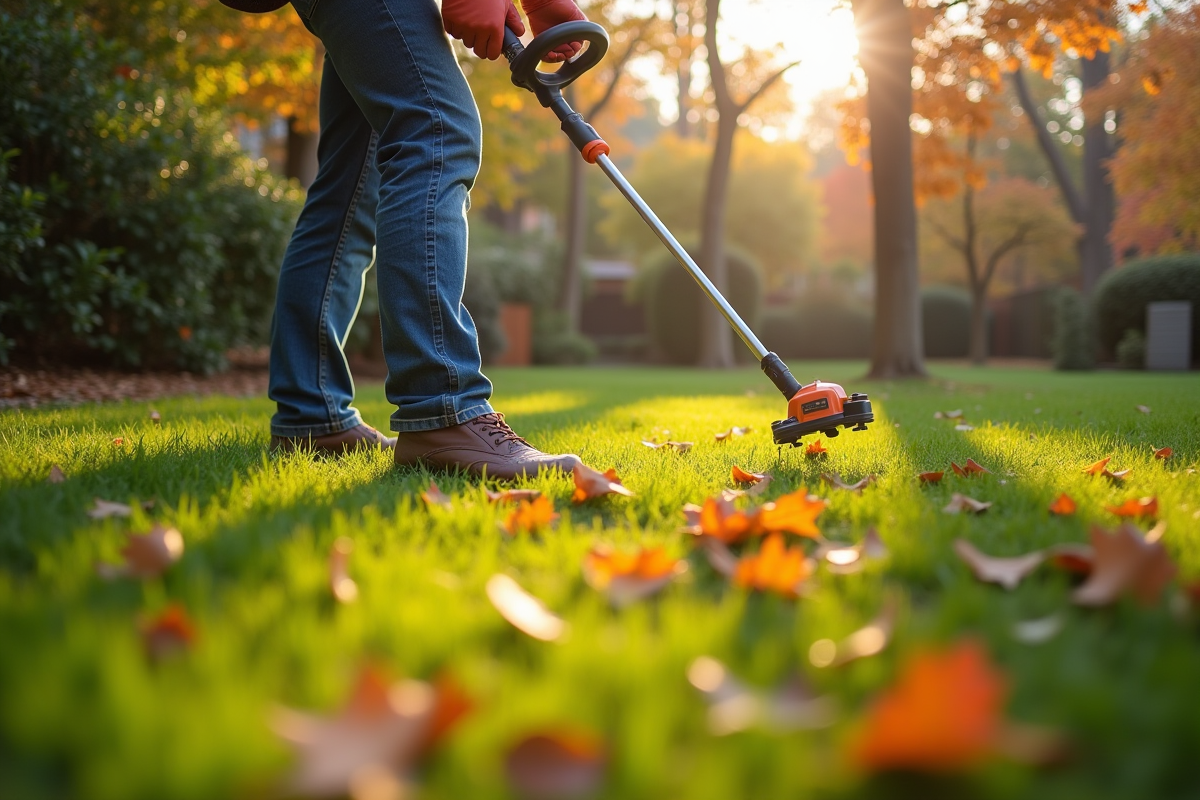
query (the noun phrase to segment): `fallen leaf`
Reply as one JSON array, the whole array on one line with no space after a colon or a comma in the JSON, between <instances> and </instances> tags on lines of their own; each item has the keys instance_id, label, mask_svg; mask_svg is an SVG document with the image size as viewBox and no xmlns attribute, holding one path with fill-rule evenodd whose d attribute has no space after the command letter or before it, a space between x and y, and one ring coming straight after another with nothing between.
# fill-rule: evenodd
<instances>
[{"instance_id":1,"label":"fallen leaf","mask_svg":"<svg viewBox=\"0 0 1200 800\"><path fill-rule=\"evenodd\" d=\"M1143 538L1146 542L1151 543L1159 541L1165 532L1167 524L1165 520L1161 520L1150 530L1146 532Z\"/></svg>"},{"instance_id":2,"label":"fallen leaf","mask_svg":"<svg viewBox=\"0 0 1200 800\"><path fill-rule=\"evenodd\" d=\"M956 514L964 512L975 513L982 513L994 504L990 502L983 502L959 493L954 493L948 505L943 508L943 512L949 514Z\"/></svg>"},{"instance_id":3,"label":"fallen leaf","mask_svg":"<svg viewBox=\"0 0 1200 800\"><path fill-rule=\"evenodd\" d=\"M148 656L156 661L175 653L189 649L194 643L196 639L195 627L182 607L177 605L171 605L160 614L142 625L140 631L142 642Z\"/></svg>"},{"instance_id":4,"label":"fallen leaf","mask_svg":"<svg viewBox=\"0 0 1200 800\"><path fill-rule=\"evenodd\" d=\"M964 413L963 409L958 409L946 412L938 411L933 414L935 419L958 419L963 417Z\"/></svg>"},{"instance_id":5,"label":"fallen leaf","mask_svg":"<svg viewBox=\"0 0 1200 800\"><path fill-rule=\"evenodd\" d=\"M1077 543L1063 543L1048 548L1047 553L1048 562L1053 566L1062 570L1079 574L1091 574L1094 560L1094 550L1090 545Z\"/></svg>"},{"instance_id":6,"label":"fallen leaf","mask_svg":"<svg viewBox=\"0 0 1200 800\"><path fill-rule=\"evenodd\" d=\"M688 503L683 506L681 510L685 520L685 527L680 531L682 532L698 536L702 533L701 522L702 507L692 503Z\"/></svg>"},{"instance_id":7,"label":"fallen leaf","mask_svg":"<svg viewBox=\"0 0 1200 800\"><path fill-rule=\"evenodd\" d=\"M636 552L630 553L597 547L591 550L585 558L583 571L586 580L593 588L606 593L614 606L621 607L659 592L679 574L687 570L686 562L668 555L663 547L639 548Z\"/></svg>"},{"instance_id":8,"label":"fallen leaf","mask_svg":"<svg viewBox=\"0 0 1200 800\"><path fill-rule=\"evenodd\" d=\"M661 443L657 443L646 440L641 440L642 444L652 449L661 449L668 448L680 453L686 453L694 446L694 442L686 442L666 441Z\"/></svg>"},{"instance_id":9,"label":"fallen leaf","mask_svg":"<svg viewBox=\"0 0 1200 800\"><path fill-rule=\"evenodd\" d=\"M1073 515L1077 511L1077 506L1074 500L1066 494L1062 493L1049 505L1049 511L1053 514L1061 516Z\"/></svg>"},{"instance_id":10,"label":"fallen leaf","mask_svg":"<svg viewBox=\"0 0 1200 800\"><path fill-rule=\"evenodd\" d=\"M1083 471L1086 474L1095 476L1099 475L1110 476L1114 475L1107 470L1107 465L1111 460L1111 456L1102 459L1085 468ZM1128 471L1126 471L1120 474L1122 478Z\"/></svg>"},{"instance_id":11,"label":"fallen leaf","mask_svg":"<svg viewBox=\"0 0 1200 800\"><path fill-rule=\"evenodd\" d=\"M886 557L888 550L881 540L877 531L873 527L868 529L863 539L859 544L852 546L824 546L820 551L820 556L828 565L829 571L838 574L849 574L861 570L865 562L869 560Z\"/></svg>"},{"instance_id":12,"label":"fallen leaf","mask_svg":"<svg viewBox=\"0 0 1200 800\"><path fill-rule=\"evenodd\" d=\"M114 437L112 440L112 444L118 447L123 446L124 442L124 437Z\"/></svg>"},{"instance_id":13,"label":"fallen leaf","mask_svg":"<svg viewBox=\"0 0 1200 800\"><path fill-rule=\"evenodd\" d=\"M422 753L429 748L439 708L438 690L424 682L409 680L390 685L374 670L362 670L347 704L333 717L325 717L280 707L272 714L271 725L276 734L294 748L296 763L284 789L288 796L373 798L407 796L410 774Z\"/></svg>"},{"instance_id":14,"label":"fallen leaf","mask_svg":"<svg viewBox=\"0 0 1200 800\"><path fill-rule=\"evenodd\" d=\"M882 608L874 620L837 643L830 639L817 640L809 649L809 662L819 668L842 666L855 660L876 655L883 651L891 639L898 613L898 600L894 594L887 594L884 598Z\"/></svg>"},{"instance_id":15,"label":"fallen leaf","mask_svg":"<svg viewBox=\"0 0 1200 800\"><path fill-rule=\"evenodd\" d=\"M558 800L591 796L598 791L604 780L607 761L606 749L603 742L591 734L575 730L560 729L536 733L526 736L509 749L504 761L509 783L519 796L533 800Z\"/></svg>"},{"instance_id":16,"label":"fallen leaf","mask_svg":"<svg viewBox=\"0 0 1200 800\"><path fill-rule=\"evenodd\" d=\"M62 484L66 479L65 474L59 465L55 464L51 466L46 482L52 484Z\"/></svg>"},{"instance_id":17,"label":"fallen leaf","mask_svg":"<svg viewBox=\"0 0 1200 800\"><path fill-rule=\"evenodd\" d=\"M1171 458L1173 454L1173 447L1168 447L1158 448L1156 449L1152 446L1154 458L1160 460L1167 460Z\"/></svg>"},{"instance_id":18,"label":"fallen leaf","mask_svg":"<svg viewBox=\"0 0 1200 800\"><path fill-rule=\"evenodd\" d=\"M990 474L990 471L970 458L968 458L963 466L959 467L955 462L951 462L951 466L956 475L963 477L967 477L982 474Z\"/></svg>"},{"instance_id":19,"label":"fallen leaf","mask_svg":"<svg viewBox=\"0 0 1200 800\"><path fill-rule=\"evenodd\" d=\"M1138 404L1140 405L1135 406L1138 411L1144 414L1151 414L1151 408L1147 406Z\"/></svg>"},{"instance_id":20,"label":"fallen leaf","mask_svg":"<svg viewBox=\"0 0 1200 800\"><path fill-rule=\"evenodd\" d=\"M727 431L716 433L715 436L716 441L723 442L734 436L742 436L751 432L752 428L748 426L742 427L735 426Z\"/></svg>"},{"instance_id":21,"label":"fallen leaf","mask_svg":"<svg viewBox=\"0 0 1200 800\"><path fill-rule=\"evenodd\" d=\"M576 489L572 497L572 502L577 504L587 500L609 494L619 494L631 497L635 494L623 485L614 468L602 473L581 464L577 464L573 470L573 476Z\"/></svg>"},{"instance_id":22,"label":"fallen leaf","mask_svg":"<svg viewBox=\"0 0 1200 800\"><path fill-rule=\"evenodd\" d=\"M153 425L161 425L161 416L158 411L152 409L149 413L149 418Z\"/></svg>"},{"instance_id":23,"label":"fallen leaf","mask_svg":"<svg viewBox=\"0 0 1200 800\"><path fill-rule=\"evenodd\" d=\"M132 506L122 503L109 501L96 497L93 506L86 512L89 517L95 520L100 520L112 517L129 517L132 513Z\"/></svg>"},{"instance_id":24,"label":"fallen leaf","mask_svg":"<svg viewBox=\"0 0 1200 800\"><path fill-rule=\"evenodd\" d=\"M497 492L493 492L485 489L485 494L489 502L498 504L501 503L513 503L536 500L542 496L540 490L526 489L508 489Z\"/></svg>"},{"instance_id":25,"label":"fallen leaf","mask_svg":"<svg viewBox=\"0 0 1200 800\"><path fill-rule=\"evenodd\" d=\"M943 651L925 651L914 656L903 666L895 683L878 698L851 744L850 755L859 767L868 771L899 769L940 773L959 771L976 765L994 752L1002 720L1001 715L1006 693L1006 680L989 662L981 646L968 640Z\"/></svg>"},{"instance_id":26,"label":"fallen leaf","mask_svg":"<svg viewBox=\"0 0 1200 800\"><path fill-rule=\"evenodd\" d=\"M552 527L559 518L559 514L554 511L553 503L548 497L540 496L531 501L521 501L507 516L501 527L508 535L512 536L522 532L534 532Z\"/></svg>"},{"instance_id":27,"label":"fallen leaf","mask_svg":"<svg viewBox=\"0 0 1200 800\"><path fill-rule=\"evenodd\" d=\"M1130 594L1145 604L1156 602L1165 586L1174 576L1177 570L1160 541L1148 542L1137 527L1130 523L1125 523L1111 533L1094 525L1089 533L1094 554L1091 571L1087 580L1073 592L1072 599L1077 605L1098 606L1111 604L1123 595Z\"/></svg>"},{"instance_id":28,"label":"fallen leaf","mask_svg":"<svg viewBox=\"0 0 1200 800\"><path fill-rule=\"evenodd\" d=\"M813 572L813 565L801 547L787 548L781 535L773 534L765 539L758 553L740 558L733 578L735 585L760 591L776 592L786 597L797 597L799 585Z\"/></svg>"},{"instance_id":29,"label":"fallen leaf","mask_svg":"<svg viewBox=\"0 0 1200 800\"><path fill-rule=\"evenodd\" d=\"M1158 502L1156 497L1145 497L1136 499L1131 498L1119 506L1104 506L1108 511L1119 517L1155 517L1158 512Z\"/></svg>"},{"instance_id":30,"label":"fallen leaf","mask_svg":"<svg viewBox=\"0 0 1200 800\"><path fill-rule=\"evenodd\" d=\"M768 474L747 472L734 464L731 469L731 477L734 482L739 483L755 484L769 479Z\"/></svg>"},{"instance_id":31,"label":"fallen leaf","mask_svg":"<svg viewBox=\"0 0 1200 800\"><path fill-rule=\"evenodd\" d=\"M451 506L451 498L442 492L436 483L431 481L429 486L420 496L427 508L438 507L449 509Z\"/></svg>"},{"instance_id":32,"label":"fallen leaf","mask_svg":"<svg viewBox=\"0 0 1200 800\"><path fill-rule=\"evenodd\" d=\"M815 459L827 457L829 451L825 448L821 439L817 439L806 447L805 454L806 458Z\"/></svg>"},{"instance_id":33,"label":"fallen leaf","mask_svg":"<svg viewBox=\"0 0 1200 800\"><path fill-rule=\"evenodd\" d=\"M737 570L738 558L723 541L712 537L704 536L697 539L697 544L701 548L710 564L715 571L725 577L732 580Z\"/></svg>"},{"instance_id":34,"label":"fallen leaf","mask_svg":"<svg viewBox=\"0 0 1200 800\"><path fill-rule=\"evenodd\" d=\"M944 472L936 471L918 473L918 477L919 483L928 484L933 484L938 483L944 478Z\"/></svg>"},{"instance_id":35,"label":"fallen leaf","mask_svg":"<svg viewBox=\"0 0 1200 800\"><path fill-rule=\"evenodd\" d=\"M349 603L355 601L358 596L358 588L356 582L348 574L348 559L353 550L353 541L348 537L343 536L336 539L332 546L329 561L330 585L333 596L339 603Z\"/></svg>"},{"instance_id":36,"label":"fallen leaf","mask_svg":"<svg viewBox=\"0 0 1200 800\"><path fill-rule=\"evenodd\" d=\"M749 513L737 510L730 499L708 498L700 510L699 523L700 533L705 536L730 544L739 542L750 536L759 532L759 524L760 510Z\"/></svg>"},{"instance_id":37,"label":"fallen leaf","mask_svg":"<svg viewBox=\"0 0 1200 800\"><path fill-rule=\"evenodd\" d=\"M526 592L511 578L502 574L496 574L489 579L485 587L487 595L492 604L507 621L519 630L534 638L544 641L555 641L565 633L567 626L564 621L547 610L541 602Z\"/></svg>"},{"instance_id":38,"label":"fallen leaf","mask_svg":"<svg viewBox=\"0 0 1200 800\"><path fill-rule=\"evenodd\" d=\"M995 557L984 554L968 541L960 538L955 541L954 546L956 553L968 565L979 580L998 584L1009 590L1013 589L1029 574L1042 564L1046 557L1045 553L1038 551L1015 557Z\"/></svg>"},{"instance_id":39,"label":"fallen leaf","mask_svg":"<svg viewBox=\"0 0 1200 800\"><path fill-rule=\"evenodd\" d=\"M1065 623L1065 619L1062 614L1057 612L1044 618L1020 621L1013 625L1013 637L1024 644L1042 644L1053 638L1061 631Z\"/></svg>"},{"instance_id":40,"label":"fallen leaf","mask_svg":"<svg viewBox=\"0 0 1200 800\"><path fill-rule=\"evenodd\" d=\"M108 579L127 577L150 578L159 576L169 567L180 559L184 550L184 543L181 534L175 529L156 524L149 533L143 535L128 534L126 545L120 550L126 562L118 565L104 564L98 565L97 570L101 577Z\"/></svg>"},{"instance_id":41,"label":"fallen leaf","mask_svg":"<svg viewBox=\"0 0 1200 800\"><path fill-rule=\"evenodd\" d=\"M826 473L821 476L824 482L834 488L851 491L856 493L861 494L862 490L871 485L877 480L877 476L873 474L868 475L854 484L846 484L838 473Z\"/></svg>"},{"instance_id":42,"label":"fallen leaf","mask_svg":"<svg viewBox=\"0 0 1200 800\"><path fill-rule=\"evenodd\" d=\"M809 495L806 488L802 487L795 492L782 496L775 501L762 506L758 513L758 523L764 533L788 532L799 536L816 537L820 535L814 519L827 507L826 501L814 496Z\"/></svg>"},{"instance_id":43,"label":"fallen leaf","mask_svg":"<svg viewBox=\"0 0 1200 800\"><path fill-rule=\"evenodd\" d=\"M708 701L708 723L711 734L722 736L759 726L778 731L807 730L822 728L833 724L836 718L836 708L830 699L817 696L804 684L797 680L788 681L775 690L765 691L752 688L732 676L724 664L714 658L702 656L693 661L686 672L689 681Z\"/></svg>"},{"instance_id":44,"label":"fallen leaf","mask_svg":"<svg viewBox=\"0 0 1200 800\"><path fill-rule=\"evenodd\" d=\"M975 430L974 426L966 423L960 423L955 426L955 430L959 432L967 432Z\"/></svg>"}]
</instances>

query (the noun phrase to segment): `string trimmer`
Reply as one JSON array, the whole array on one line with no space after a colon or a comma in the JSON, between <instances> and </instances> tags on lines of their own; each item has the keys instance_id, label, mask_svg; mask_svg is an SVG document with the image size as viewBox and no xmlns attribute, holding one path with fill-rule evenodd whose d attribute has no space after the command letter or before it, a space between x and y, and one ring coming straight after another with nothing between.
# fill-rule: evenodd
<instances>
[{"instance_id":1,"label":"string trimmer","mask_svg":"<svg viewBox=\"0 0 1200 800\"><path fill-rule=\"evenodd\" d=\"M566 102L561 90L603 59L610 40L604 28L590 21L571 21L546 30L524 47L514 32L506 29L504 54L510 65L513 83L532 92L543 106L552 110L561 122L561 127L587 163L598 165L700 287L760 362L762 369L788 401L787 418L771 423L775 444L798 446L803 436L819 432L829 437L838 436L840 426L861 431L874 420L871 404L866 394L854 393L848 396L840 385L817 380L802 387L778 355L766 348L609 158L610 147L589 123ZM587 46L555 72L544 72L536 69L544 57L557 48L572 42L584 42Z\"/></svg>"}]
</instances>

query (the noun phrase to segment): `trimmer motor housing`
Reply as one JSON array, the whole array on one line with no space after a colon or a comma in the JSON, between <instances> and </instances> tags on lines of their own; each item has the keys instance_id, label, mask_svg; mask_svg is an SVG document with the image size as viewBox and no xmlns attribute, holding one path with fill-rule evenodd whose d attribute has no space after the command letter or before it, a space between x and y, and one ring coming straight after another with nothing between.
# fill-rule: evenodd
<instances>
[{"instance_id":1,"label":"trimmer motor housing","mask_svg":"<svg viewBox=\"0 0 1200 800\"><path fill-rule=\"evenodd\" d=\"M867 424L874 421L872 407L866 393L854 393L848 396L840 385L818 380L802 387L790 400L788 406L788 419L772 422L773 439L777 445L799 446L801 438L806 435L819 432L830 438L838 436L840 427L866 431Z\"/></svg>"}]
</instances>

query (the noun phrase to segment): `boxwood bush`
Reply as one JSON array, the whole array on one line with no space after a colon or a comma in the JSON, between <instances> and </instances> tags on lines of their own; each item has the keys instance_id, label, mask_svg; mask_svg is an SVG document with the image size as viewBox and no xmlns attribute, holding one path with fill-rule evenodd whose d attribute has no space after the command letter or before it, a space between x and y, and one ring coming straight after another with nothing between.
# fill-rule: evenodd
<instances>
[{"instance_id":1,"label":"boxwood bush","mask_svg":"<svg viewBox=\"0 0 1200 800\"><path fill-rule=\"evenodd\" d=\"M921 295L924 351L927 358L963 358L968 357L971 319L971 300L968 291L957 287L941 285L933 285L923 289Z\"/></svg>"},{"instance_id":2,"label":"boxwood bush","mask_svg":"<svg viewBox=\"0 0 1200 800\"><path fill-rule=\"evenodd\" d=\"M1194 315L1200 312L1200 253L1179 254L1155 256L1133 261L1105 275L1094 290L1093 308L1101 346L1106 355L1115 355L1117 345L1130 329L1145 334L1147 303L1163 301L1191 301ZM1200 326L1194 323L1192 330L1192 353L1200 353Z\"/></svg>"},{"instance_id":3,"label":"boxwood bush","mask_svg":"<svg viewBox=\"0 0 1200 800\"><path fill-rule=\"evenodd\" d=\"M763 317L763 344L784 358L823 359L865 358L869 356L873 325L871 313L866 307L837 296L823 294L807 296L793 305L770 308Z\"/></svg>"},{"instance_id":4,"label":"boxwood bush","mask_svg":"<svg viewBox=\"0 0 1200 800\"><path fill-rule=\"evenodd\" d=\"M299 187L281 182L244 156L221 117L198 110L186 92L136 75L127 65L133 58L99 39L91 27L56 3L26 3L19 13L0 12L0 152L8 153L0 194L0 360L14 355L29 360L210 370L219 368L229 347L263 341L268 328L278 266L302 199Z\"/></svg>"}]
</instances>

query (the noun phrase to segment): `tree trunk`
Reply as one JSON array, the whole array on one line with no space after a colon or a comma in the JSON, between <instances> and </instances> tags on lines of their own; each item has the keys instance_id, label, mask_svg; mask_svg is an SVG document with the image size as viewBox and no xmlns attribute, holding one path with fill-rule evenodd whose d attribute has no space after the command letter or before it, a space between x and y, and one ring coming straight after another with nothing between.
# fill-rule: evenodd
<instances>
[{"instance_id":1,"label":"tree trunk","mask_svg":"<svg viewBox=\"0 0 1200 800\"><path fill-rule=\"evenodd\" d=\"M585 163L579 153L573 148L568 148L568 205L566 227L566 242L559 300L559 309L564 318L566 329L569 333L578 333L580 329L582 298L582 277L587 221L587 207Z\"/></svg>"},{"instance_id":2,"label":"tree trunk","mask_svg":"<svg viewBox=\"0 0 1200 800\"><path fill-rule=\"evenodd\" d=\"M986 298L987 294L986 286L971 286L971 317L969 339L969 356L972 364L976 366L984 366L987 360L988 352L988 342Z\"/></svg>"},{"instance_id":3,"label":"tree trunk","mask_svg":"<svg viewBox=\"0 0 1200 800\"><path fill-rule=\"evenodd\" d=\"M1088 296L1099 280L1114 264L1110 237L1114 214L1114 191L1108 170L1108 162L1113 155L1112 139L1104 129L1104 117L1088 120L1084 132L1083 173L1084 195L1087 199L1085 215L1085 233L1080 247L1082 292ZM1108 82L1110 68L1110 54L1098 50L1094 58L1081 60L1081 74L1084 98L1088 97L1088 92Z\"/></svg>"},{"instance_id":4,"label":"tree trunk","mask_svg":"<svg viewBox=\"0 0 1200 800\"><path fill-rule=\"evenodd\" d=\"M727 293L728 273L725 257L725 232L726 200L731 168L733 142L737 127L736 114L722 113L717 123L716 139L705 192L702 221L702 243L700 264L719 292ZM728 324L716 308L705 297L701 310L699 366L713 368L730 368L735 365L732 339Z\"/></svg>"},{"instance_id":5,"label":"tree trunk","mask_svg":"<svg viewBox=\"0 0 1200 800\"><path fill-rule=\"evenodd\" d=\"M917 238L910 117L912 112L911 75L914 57L910 16L903 0L852 0L860 44L860 60L868 83L867 106L871 128L870 149L874 203L875 257L875 315L870 378L925 377L917 250Z\"/></svg>"},{"instance_id":6,"label":"tree trunk","mask_svg":"<svg viewBox=\"0 0 1200 800\"><path fill-rule=\"evenodd\" d=\"M315 178L317 169L317 150L319 135L316 131L307 131L299 128L297 118L288 118L284 172L286 177L297 179L305 189L309 188Z\"/></svg>"}]
</instances>

